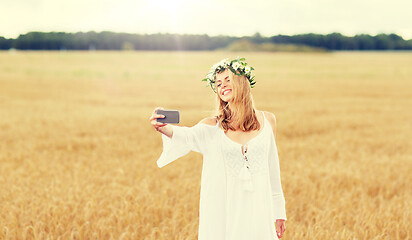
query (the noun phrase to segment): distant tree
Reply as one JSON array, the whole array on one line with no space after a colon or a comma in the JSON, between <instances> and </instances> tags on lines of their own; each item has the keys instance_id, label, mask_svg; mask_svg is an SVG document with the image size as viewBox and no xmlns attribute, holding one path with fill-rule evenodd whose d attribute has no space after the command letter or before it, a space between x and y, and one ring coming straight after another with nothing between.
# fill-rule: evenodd
<instances>
[{"instance_id":1,"label":"distant tree","mask_svg":"<svg viewBox=\"0 0 412 240\"><path fill-rule=\"evenodd\" d=\"M343 38L342 34L338 33L334 32L336 33L327 34L325 37L325 44L328 49L342 50L343 48Z\"/></svg>"},{"instance_id":2,"label":"distant tree","mask_svg":"<svg viewBox=\"0 0 412 240\"><path fill-rule=\"evenodd\" d=\"M381 50L387 50L394 49L394 44L391 40L391 39L388 35L384 34L379 34L375 36L375 45L376 49Z\"/></svg>"},{"instance_id":3,"label":"distant tree","mask_svg":"<svg viewBox=\"0 0 412 240\"><path fill-rule=\"evenodd\" d=\"M261 36L262 35L258 32L255 33L255 34L250 37L247 37L245 38L252 42L256 44L261 44L269 41L268 40L268 39Z\"/></svg>"},{"instance_id":4,"label":"distant tree","mask_svg":"<svg viewBox=\"0 0 412 240\"><path fill-rule=\"evenodd\" d=\"M210 37L205 34L201 35L177 34L140 34L118 33L107 31L100 32L91 31L87 32L68 33L62 32L30 32L19 36L15 39L6 39L0 36L0 49L7 49L14 48L23 50L27 49L34 50L119 50L126 49L145 50L190 51L224 49L231 44L240 40L244 40L253 44L271 46L270 44L281 44L298 45L302 47L296 49L310 49L303 46L333 50L383 50L387 49L400 50L412 50L412 40L407 41L395 34L379 34L375 36L360 34L353 37L348 37L336 32L325 35L312 33L292 35L278 35L270 37L264 37L258 32L250 36L241 37L221 36ZM257 49L265 49L258 46Z\"/></svg>"},{"instance_id":5,"label":"distant tree","mask_svg":"<svg viewBox=\"0 0 412 240\"><path fill-rule=\"evenodd\" d=\"M407 43L401 36L392 33L388 36L391 41L393 44L393 49L400 50L407 49Z\"/></svg>"},{"instance_id":6,"label":"distant tree","mask_svg":"<svg viewBox=\"0 0 412 240\"><path fill-rule=\"evenodd\" d=\"M287 43L291 43L292 41L292 37L287 35L275 35L277 36L273 36L269 38L270 42L275 43L283 44Z\"/></svg>"},{"instance_id":7,"label":"distant tree","mask_svg":"<svg viewBox=\"0 0 412 240\"><path fill-rule=\"evenodd\" d=\"M369 35L365 34L354 35L354 40L357 42L358 50L368 50L375 49L375 41L373 37Z\"/></svg>"},{"instance_id":8,"label":"distant tree","mask_svg":"<svg viewBox=\"0 0 412 240\"><path fill-rule=\"evenodd\" d=\"M7 50L11 48L12 44L12 39L7 39L3 37L0 36L0 50Z\"/></svg>"}]
</instances>

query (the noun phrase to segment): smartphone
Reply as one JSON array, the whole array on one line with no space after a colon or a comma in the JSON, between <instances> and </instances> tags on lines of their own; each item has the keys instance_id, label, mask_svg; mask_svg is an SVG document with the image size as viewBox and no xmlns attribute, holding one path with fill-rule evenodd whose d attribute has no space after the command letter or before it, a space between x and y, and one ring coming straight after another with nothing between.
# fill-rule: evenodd
<instances>
[{"instance_id":1,"label":"smartphone","mask_svg":"<svg viewBox=\"0 0 412 240\"><path fill-rule=\"evenodd\" d=\"M156 110L156 113L160 115L164 115L166 117L162 118L157 118L157 122L165 123L169 123L176 124L180 122L180 115L178 110L163 110L160 109Z\"/></svg>"}]
</instances>

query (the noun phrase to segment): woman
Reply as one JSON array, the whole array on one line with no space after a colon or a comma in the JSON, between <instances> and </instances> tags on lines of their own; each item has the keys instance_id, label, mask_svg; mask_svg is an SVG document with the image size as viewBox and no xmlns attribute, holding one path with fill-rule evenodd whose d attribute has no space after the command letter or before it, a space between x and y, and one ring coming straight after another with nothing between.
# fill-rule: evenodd
<instances>
[{"instance_id":1,"label":"woman","mask_svg":"<svg viewBox=\"0 0 412 240\"><path fill-rule=\"evenodd\" d=\"M278 154L275 140L276 132L276 120L273 113L255 110L251 90L254 84L253 68L248 66L244 59L237 58L231 61L225 59L214 65L204 81L208 82L217 95L219 107L217 116L205 118L193 127L188 127L164 124L155 120L165 116L156 114L157 107L150 118L152 124L156 130L162 133L163 151L156 163L160 168L185 155L192 150L203 154L203 166L201 182L198 240L269 240L281 238L285 230L286 213L285 208L285 201L281 185Z\"/></svg>"}]
</instances>

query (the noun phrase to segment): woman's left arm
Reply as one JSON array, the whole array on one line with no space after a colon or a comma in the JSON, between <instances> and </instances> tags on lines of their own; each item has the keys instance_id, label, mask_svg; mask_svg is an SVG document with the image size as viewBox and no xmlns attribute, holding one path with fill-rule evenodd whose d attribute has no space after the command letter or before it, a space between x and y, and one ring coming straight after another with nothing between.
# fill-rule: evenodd
<instances>
[{"instance_id":1,"label":"woman's left arm","mask_svg":"<svg viewBox=\"0 0 412 240\"><path fill-rule=\"evenodd\" d=\"M274 114L269 112L265 112L267 118L271 125L273 132L269 145L269 157L268 155L269 163L268 161L272 196L273 212L273 216L275 221L280 220L287 220L286 215L285 204L285 200L281 184L280 169L279 159L278 154L275 137L276 135L276 119Z\"/></svg>"}]
</instances>

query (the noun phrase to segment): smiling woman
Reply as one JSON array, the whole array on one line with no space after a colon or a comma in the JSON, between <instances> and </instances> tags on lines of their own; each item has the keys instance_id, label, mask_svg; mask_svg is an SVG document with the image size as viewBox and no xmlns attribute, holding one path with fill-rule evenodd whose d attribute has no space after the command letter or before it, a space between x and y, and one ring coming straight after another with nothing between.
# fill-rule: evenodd
<instances>
[{"instance_id":1,"label":"smiling woman","mask_svg":"<svg viewBox=\"0 0 412 240\"><path fill-rule=\"evenodd\" d=\"M239 58L232 60L224 59L211 67L210 71L205 79L215 92L218 108L216 114L212 117L206 117L193 127L170 125L156 120L166 116L157 114L157 108L153 112L150 120L155 129L162 133L163 150L157 162L159 168L163 167L184 156L192 150L204 154L201 182L199 209L199 219L198 240L214 240L218 239L233 240L276 240L282 237L286 228L285 223L286 219L285 200L281 184L279 162L275 138L276 124L276 119L273 113L255 109L251 90L254 83L253 67L248 66L244 58Z\"/></svg>"}]
</instances>

